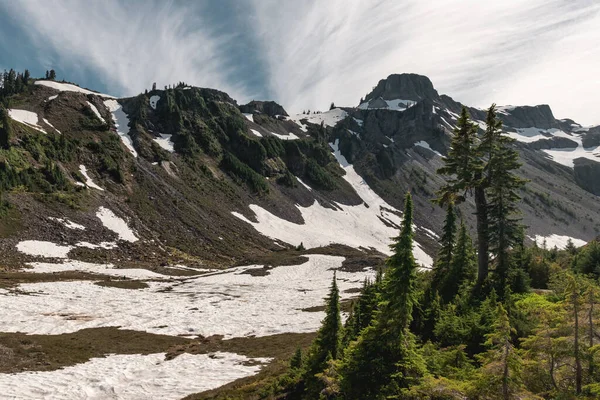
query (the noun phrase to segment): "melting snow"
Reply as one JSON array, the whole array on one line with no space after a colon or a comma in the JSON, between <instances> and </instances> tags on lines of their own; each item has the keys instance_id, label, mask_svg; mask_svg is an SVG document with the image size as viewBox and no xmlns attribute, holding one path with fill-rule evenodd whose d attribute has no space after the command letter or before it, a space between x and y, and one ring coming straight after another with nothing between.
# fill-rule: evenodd
<instances>
[{"instance_id":1,"label":"melting snow","mask_svg":"<svg viewBox=\"0 0 600 400\"><path fill-rule=\"evenodd\" d=\"M55 130L58 134L62 134L59 130L54 127L47 119L43 118L42 120L49 126Z\"/></svg>"},{"instance_id":2,"label":"melting snow","mask_svg":"<svg viewBox=\"0 0 600 400\"><path fill-rule=\"evenodd\" d=\"M291 132L287 135L283 135L272 132L271 133L271 134L283 140L296 140L300 138Z\"/></svg>"},{"instance_id":3,"label":"melting snow","mask_svg":"<svg viewBox=\"0 0 600 400\"><path fill-rule=\"evenodd\" d=\"M306 131L305 127L300 121L304 119L313 124L320 125L322 121L326 126L334 127L334 126L348 115L345 111L339 108L335 108L325 112L313 114L299 114L290 116L288 119L294 122L300 126L305 128L302 130Z\"/></svg>"},{"instance_id":4,"label":"melting snow","mask_svg":"<svg viewBox=\"0 0 600 400\"><path fill-rule=\"evenodd\" d=\"M415 104L417 102L410 100L397 99L389 100L382 100L388 105L385 107L369 107L369 103L377 101L382 99L375 99L362 103L357 107L362 110L371 109L380 109L380 108L397 111L403 111Z\"/></svg>"},{"instance_id":5,"label":"melting snow","mask_svg":"<svg viewBox=\"0 0 600 400\"><path fill-rule=\"evenodd\" d=\"M73 246L65 246L56 244L51 242L34 240L28 240L19 242L16 246L18 251L31 256L35 256L59 258L66 258L68 253L73 249Z\"/></svg>"},{"instance_id":6,"label":"melting snow","mask_svg":"<svg viewBox=\"0 0 600 400\"><path fill-rule=\"evenodd\" d=\"M102 117L99 111L96 107L95 105L88 101L85 101L97 117L100 120L104 123L106 123L105 119Z\"/></svg>"},{"instance_id":7,"label":"melting snow","mask_svg":"<svg viewBox=\"0 0 600 400\"><path fill-rule=\"evenodd\" d=\"M49 97L48 96L48 101L51 101L57 98L58 96L59 95L54 95Z\"/></svg>"},{"instance_id":8,"label":"melting snow","mask_svg":"<svg viewBox=\"0 0 600 400\"><path fill-rule=\"evenodd\" d=\"M8 112L10 117L14 120L22 123L34 129L46 134L46 132L42 127L38 125L38 115L35 113L27 110L9 109Z\"/></svg>"},{"instance_id":9,"label":"melting snow","mask_svg":"<svg viewBox=\"0 0 600 400\"><path fill-rule=\"evenodd\" d=\"M88 281L70 281L19 284L18 289L32 295L25 296L0 288L0 325L5 332L22 332L30 334L62 334L88 328L112 326L160 334L193 336L221 334L228 338L254 335L261 336L292 332L314 332L320 325L325 312L302 312L307 308L323 305L323 299L327 295L334 270L340 268L344 258L324 255L308 255L309 261L300 265L281 266L269 270L266 276L252 276L245 271L264 268L260 266L239 267L191 278L168 281L148 281L149 288L130 290L100 286ZM346 299L355 296L345 290L361 287L365 278L374 276L373 270L351 273L338 270L337 274L341 297Z\"/></svg>"},{"instance_id":10,"label":"melting snow","mask_svg":"<svg viewBox=\"0 0 600 400\"><path fill-rule=\"evenodd\" d=\"M75 223L65 218L49 217L48 218L48 219L59 222L69 229L80 230L86 230L85 226Z\"/></svg>"},{"instance_id":11,"label":"melting snow","mask_svg":"<svg viewBox=\"0 0 600 400\"><path fill-rule=\"evenodd\" d=\"M166 353L159 353L144 355L110 355L100 358L92 358L87 362L52 371L33 371L10 374L0 374L0 392L4 398L25 399L124 399L180 399L188 395L216 388L238 379L256 374L269 359L263 358L252 359L232 353L217 352L213 354L203 354L195 355L184 353L171 360L165 360Z\"/></svg>"},{"instance_id":12,"label":"melting snow","mask_svg":"<svg viewBox=\"0 0 600 400\"><path fill-rule=\"evenodd\" d=\"M300 178L296 177L296 178L300 184L304 186L307 190L312 191L312 188L302 181Z\"/></svg>"},{"instance_id":13,"label":"melting snow","mask_svg":"<svg viewBox=\"0 0 600 400\"><path fill-rule=\"evenodd\" d=\"M258 131L254 129L250 129L250 130L254 135L258 137L262 137L263 135Z\"/></svg>"},{"instance_id":14,"label":"melting snow","mask_svg":"<svg viewBox=\"0 0 600 400\"><path fill-rule=\"evenodd\" d=\"M253 118L253 114L249 113L243 113L243 114L250 122L254 122Z\"/></svg>"},{"instance_id":15,"label":"melting snow","mask_svg":"<svg viewBox=\"0 0 600 400\"><path fill-rule=\"evenodd\" d=\"M99 93L84 89L72 84L58 82L45 80L34 81L36 85L40 85L52 88L56 90L62 91L66 91L75 92L86 94L91 94L106 98L110 98L114 99L115 97L105 94Z\"/></svg>"},{"instance_id":16,"label":"melting snow","mask_svg":"<svg viewBox=\"0 0 600 400\"><path fill-rule=\"evenodd\" d=\"M94 188L101 191L104 191L104 189L94 183L87 173L87 168L83 165L79 165L79 170L86 180L85 184L89 187Z\"/></svg>"},{"instance_id":17,"label":"melting snow","mask_svg":"<svg viewBox=\"0 0 600 400\"><path fill-rule=\"evenodd\" d=\"M122 140L125 145L133 155L135 157L139 156L133 145L133 141L129 135L129 119L123 110L121 105L115 100L106 100L104 103L111 112L113 117L117 131Z\"/></svg>"},{"instance_id":18,"label":"melting snow","mask_svg":"<svg viewBox=\"0 0 600 400\"><path fill-rule=\"evenodd\" d=\"M138 239L133 231L127 224L124 220L116 216L111 210L104 207L100 207L96 214L96 215L101 221L104 226L108 229L118 234L119 235L119 239L130 242L136 242Z\"/></svg>"},{"instance_id":19,"label":"melting snow","mask_svg":"<svg viewBox=\"0 0 600 400\"><path fill-rule=\"evenodd\" d=\"M155 111L157 104L157 103L160 99L160 96L156 95L152 95L149 100L150 101L150 105Z\"/></svg>"},{"instance_id":20,"label":"melting snow","mask_svg":"<svg viewBox=\"0 0 600 400\"><path fill-rule=\"evenodd\" d=\"M171 140L172 135L164 134L158 134L161 136L158 138L153 138L153 142L154 141L162 148L172 153L175 151L174 148L174 144Z\"/></svg>"},{"instance_id":21,"label":"melting snow","mask_svg":"<svg viewBox=\"0 0 600 400\"><path fill-rule=\"evenodd\" d=\"M541 247L546 240L546 246L549 250L555 247L555 246L559 249L565 249L570 238L575 247L580 247L585 245L586 241L579 239L567 236L563 236L555 234L552 234L548 236L539 235L535 235L535 237L528 237L534 241Z\"/></svg>"},{"instance_id":22,"label":"melting snow","mask_svg":"<svg viewBox=\"0 0 600 400\"><path fill-rule=\"evenodd\" d=\"M96 264L73 260L66 260L59 264L53 263L32 263L28 264L33 268L27 270L27 272L42 273L52 273L68 271L78 271L96 274L108 275L118 277L124 277L132 279L143 279L164 278L167 276L144 269L122 269L116 268L111 264ZM81 242L77 247L88 247L89 243ZM101 246L93 245L97 248Z\"/></svg>"},{"instance_id":23,"label":"melting snow","mask_svg":"<svg viewBox=\"0 0 600 400\"><path fill-rule=\"evenodd\" d=\"M365 203L357 206L349 206L341 204L336 204L337 210L324 207L316 201L309 207L296 206L302 214L304 224L298 224L282 219L272 214L258 205L250 205L251 210L255 213L258 222L251 221L239 213L233 212L235 216L250 224L263 235L295 245L303 242L305 247L310 248L328 245L332 243L345 244L355 248L364 247L372 247L386 254L390 254L391 237L397 237L401 219L397 215L386 211L398 212L377 195L367 184L341 154L338 147L339 139L334 144L330 144L334 151L334 155L346 173L344 179L350 184ZM431 267L433 259L423 251L415 241L414 253L416 261L426 267ZM390 222L397 227L390 227Z\"/></svg>"},{"instance_id":24,"label":"melting snow","mask_svg":"<svg viewBox=\"0 0 600 400\"><path fill-rule=\"evenodd\" d=\"M429 144L428 142L424 141L418 141L420 142L416 142L413 146L417 146L425 148L432 152L441 157L443 157L442 154L437 151L432 149Z\"/></svg>"}]
</instances>

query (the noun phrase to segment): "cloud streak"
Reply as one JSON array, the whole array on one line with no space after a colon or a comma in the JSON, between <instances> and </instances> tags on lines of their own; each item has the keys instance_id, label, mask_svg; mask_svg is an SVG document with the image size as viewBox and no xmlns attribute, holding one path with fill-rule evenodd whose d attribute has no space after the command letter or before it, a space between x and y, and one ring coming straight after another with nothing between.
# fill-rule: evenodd
<instances>
[{"instance_id":1,"label":"cloud streak","mask_svg":"<svg viewBox=\"0 0 600 400\"><path fill-rule=\"evenodd\" d=\"M3 2L4 7L23 22L41 54L47 54L51 47L59 56L55 64L93 69L110 91L123 95L132 95L150 87L155 80L159 86L182 81L204 86L219 88L241 96L247 96L244 84L229 79L235 69L226 50L236 41L236 34L215 34L213 25L206 22L207 18L195 3L151 2L88 1L69 0L56 2L25 1L21 2Z\"/></svg>"},{"instance_id":2,"label":"cloud streak","mask_svg":"<svg viewBox=\"0 0 600 400\"><path fill-rule=\"evenodd\" d=\"M515 0L483 2L479 0L440 0L433 2L413 0L334 0L324 1L233 0L194 2L137 2L110 0L91 2L71 0L49 2L0 0L0 8L17 20L32 40L40 63L65 66L98 76L105 89L119 95L133 95L157 81L159 86L183 80L195 85L213 87L226 91L241 102L254 98L274 99L293 111L305 109L325 109L331 101L341 105L354 105L381 79L392 73L413 72L429 76L439 91L469 105L550 103L557 117L570 117L585 124L600 123L600 107L598 67L600 59L600 3L587 0ZM68 75L73 81L81 77Z\"/></svg>"},{"instance_id":3,"label":"cloud streak","mask_svg":"<svg viewBox=\"0 0 600 400\"><path fill-rule=\"evenodd\" d=\"M533 103L550 102L561 116L570 111L574 117L593 123L592 109L600 109L599 101L590 97L574 99L581 105L588 102L589 107L570 107L565 102L577 78L582 89L591 83L598 90L597 76L592 67L600 65L600 56L597 50L598 22L598 3L582 1L514 0L502 2L482 2L478 0L447 0L432 2L412 1L383 1L373 2L343 0L292 2L282 4L274 0L254 0L257 34L261 41L269 70L269 86L273 95L286 105L297 110L317 106L322 109L330 103L353 105L381 79L392 73L413 72L428 75L439 90L469 104L485 106L492 102ZM575 58L582 62L571 64L563 59Z\"/></svg>"}]
</instances>

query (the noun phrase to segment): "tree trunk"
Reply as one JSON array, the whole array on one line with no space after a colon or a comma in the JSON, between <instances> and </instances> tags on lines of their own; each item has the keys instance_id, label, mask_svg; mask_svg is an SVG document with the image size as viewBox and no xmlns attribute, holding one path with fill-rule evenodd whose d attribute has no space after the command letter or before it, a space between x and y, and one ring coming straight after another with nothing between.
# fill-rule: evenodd
<instances>
[{"instance_id":1,"label":"tree trunk","mask_svg":"<svg viewBox=\"0 0 600 400\"><path fill-rule=\"evenodd\" d=\"M480 288L488 276L489 252L488 227L487 202L485 195L485 191L483 187L475 187L475 200L477 224L478 261L478 269L477 284Z\"/></svg>"}]
</instances>

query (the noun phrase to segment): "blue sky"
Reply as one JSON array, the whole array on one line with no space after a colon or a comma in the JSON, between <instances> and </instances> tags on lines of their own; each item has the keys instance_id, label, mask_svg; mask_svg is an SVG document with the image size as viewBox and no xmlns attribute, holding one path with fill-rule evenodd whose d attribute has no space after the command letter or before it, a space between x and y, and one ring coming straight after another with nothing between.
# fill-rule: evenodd
<instances>
[{"instance_id":1,"label":"blue sky","mask_svg":"<svg viewBox=\"0 0 600 400\"><path fill-rule=\"evenodd\" d=\"M292 112L307 109L326 109L331 101L341 105L354 105L381 79L392 73L413 72L429 76L438 90L470 105L485 107L492 102L500 104L549 104L558 118L570 117L583 124L600 124L600 2L592 0L439 0L426 2L415 0L211 0L196 1L88 0L0 0L0 68L30 69L34 76L42 75L46 69L55 68L59 77L93 89L121 96L134 95L157 82L159 87L180 81L226 91L240 102L256 99L274 99Z\"/></svg>"}]
</instances>

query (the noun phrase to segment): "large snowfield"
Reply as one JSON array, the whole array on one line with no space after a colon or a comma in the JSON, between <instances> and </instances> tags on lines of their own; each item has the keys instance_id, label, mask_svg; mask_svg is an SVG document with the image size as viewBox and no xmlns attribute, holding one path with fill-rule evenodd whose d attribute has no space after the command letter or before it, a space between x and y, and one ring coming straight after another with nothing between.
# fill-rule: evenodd
<instances>
[{"instance_id":1,"label":"large snowfield","mask_svg":"<svg viewBox=\"0 0 600 400\"><path fill-rule=\"evenodd\" d=\"M256 374L268 359L252 359L236 354L220 353L195 355L183 354L171 360L165 360L165 353L145 355L109 355L103 358L94 358L84 363L49 372L26 372L10 374L0 374L0 399L98 399L142 400L151 399L169 399L178 400L188 395L216 388L237 379ZM250 360L254 365L247 365Z\"/></svg>"},{"instance_id":2,"label":"large snowfield","mask_svg":"<svg viewBox=\"0 0 600 400\"><path fill-rule=\"evenodd\" d=\"M105 106L109 109L112 114L115 125L118 133L122 141L134 157L138 156L137 152L133 146L133 142L129 134L129 119L126 114L123 110L121 105L115 100L105 100L104 102Z\"/></svg>"}]
</instances>

